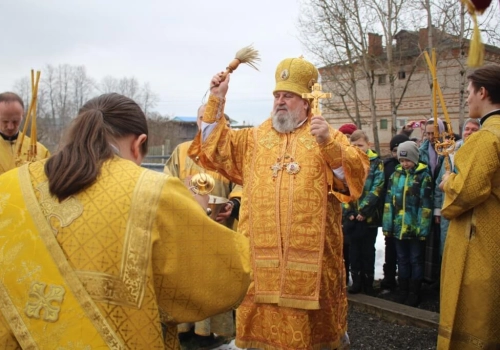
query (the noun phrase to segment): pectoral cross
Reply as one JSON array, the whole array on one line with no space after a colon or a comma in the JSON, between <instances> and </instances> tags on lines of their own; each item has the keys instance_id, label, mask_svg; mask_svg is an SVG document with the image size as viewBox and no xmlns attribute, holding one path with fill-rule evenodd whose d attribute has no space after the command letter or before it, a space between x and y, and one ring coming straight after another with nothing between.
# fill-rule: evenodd
<instances>
[{"instance_id":1,"label":"pectoral cross","mask_svg":"<svg viewBox=\"0 0 500 350\"><path fill-rule=\"evenodd\" d=\"M311 93L304 93L302 94L302 98L307 99L312 99L311 107L311 111L313 115L321 115L321 112L319 106L319 99L329 98L333 97L331 93L326 93L321 90L322 88L320 84L319 83L315 83L312 88L312 89Z\"/></svg>"},{"instance_id":2,"label":"pectoral cross","mask_svg":"<svg viewBox=\"0 0 500 350\"><path fill-rule=\"evenodd\" d=\"M271 169L273 172L273 178L276 178L278 176L278 172L283 168L282 162L281 164L279 157L277 161L273 166L272 164Z\"/></svg>"}]
</instances>

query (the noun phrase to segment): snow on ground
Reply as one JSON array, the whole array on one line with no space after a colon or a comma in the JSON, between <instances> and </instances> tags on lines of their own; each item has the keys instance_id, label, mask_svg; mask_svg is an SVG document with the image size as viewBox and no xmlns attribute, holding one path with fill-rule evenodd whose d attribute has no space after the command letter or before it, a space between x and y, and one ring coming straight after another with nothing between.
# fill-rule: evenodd
<instances>
[{"instance_id":1,"label":"snow on ground","mask_svg":"<svg viewBox=\"0 0 500 350\"><path fill-rule=\"evenodd\" d=\"M385 242L381 227L379 228L376 241L375 248L376 246L375 268L375 280L384 278L383 277L383 266L385 259Z\"/></svg>"},{"instance_id":2,"label":"snow on ground","mask_svg":"<svg viewBox=\"0 0 500 350\"><path fill-rule=\"evenodd\" d=\"M383 266L385 259L385 242L381 227L379 228L376 240L375 246L376 250L375 263L375 271L374 280L378 280L383 278ZM352 284L352 278L351 280L350 284L351 282Z\"/></svg>"},{"instance_id":3,"label":"snow on ground","mask_svg":"<svg viewBox=\"0 0 500 350\"><path fill-rule=\"evenodd\" d=\"M229 344L225 344L215 349L224 350L237 350L241 349L234 345L235 341L233 339Z\"/></svg>"}]
</instances>

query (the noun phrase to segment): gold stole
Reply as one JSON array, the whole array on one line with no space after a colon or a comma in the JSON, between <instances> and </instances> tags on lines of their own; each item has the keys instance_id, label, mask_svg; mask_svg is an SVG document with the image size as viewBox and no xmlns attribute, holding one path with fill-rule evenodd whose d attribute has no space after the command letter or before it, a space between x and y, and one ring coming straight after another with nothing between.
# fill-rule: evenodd
<instances>
[{"instance_id":1,"label":"gold stole","mask_svg":"<svg viewBox=\"0 0 500 350\"><path fill-rule=\"evenodd\" d=\"M8 188L9 192L0 193L0 213L5 219L0 222L0 308L23 350L43 348L49 349L98 348L126 349L123 342L114 331L91 298L68 262L51 229L39 205L31 184L28 166L26 165L0 178L1 188Z\"/></svg>"},{"instance_id":2,"label":"gold stole","mask_svg":"<svg viewBox=\"0 0 500 350\"><path fill-rule=\"evenodd\" d=\"M280 170L277 177L273 179L271 165L276 162L277 156L283 157L287 153L286 144L282 142L286 134L280 134L273 130L270 119L254 130L254 142L260 145L253 154L250 173L259 175L250 177L249 188L253 189L249 196L247 205L253 209L249 211L249 227L253 261L255 294L254 299L256 303L275 303L280 306L304 309L320 309L319 295L323 264L323 254L326 234L331 234L331 225L327 225L327 213L333 213L332 203L328 196L328 174L332 172L315 149L317 145L314 138L309 133L309 120L292 134L290 152L302 167L298 175L288 175L285 169Z\"/></svg>"},{"instance_id":3,"label":"gold stole","mask_svg":"<svg viewBox=\"0 0 500 350\"><path fill-rule=\"evenodd\" d=\"M340 202L347 202L360 197L369 165L367 156L351 147L347 148L348 140L342 133L330 129L332 143L319 148L315 138L310 133L310 119L293 134L289 151L279 139L285 136L273 130L271 117L256 128L231 131L217 115L222 115L224 108L224 100L211 95L208 102L203 118L206 123L218 123L207 139L202 143L201 132L197 134L188 152L191 158L198 158L205 167L217 170L239 184L245 179L238 230L250 238L255 292L253 299L255 303L273 303L281 306L305 309L320 309L320 295L325 244L338 251L342 241L340 220L341 212ZM283 173L283 156L290 151L302 168L296 175ZM341 193L345 185L335 180L331 168L343 165L349 192ZM326 269L339 267L331 273L341 272L341 256L334 255L333 264L325 265ZM276 164L279 169L273 182L273 169ZM331 189L332 195L327 195Z\"/></svg>"}]
</instances>

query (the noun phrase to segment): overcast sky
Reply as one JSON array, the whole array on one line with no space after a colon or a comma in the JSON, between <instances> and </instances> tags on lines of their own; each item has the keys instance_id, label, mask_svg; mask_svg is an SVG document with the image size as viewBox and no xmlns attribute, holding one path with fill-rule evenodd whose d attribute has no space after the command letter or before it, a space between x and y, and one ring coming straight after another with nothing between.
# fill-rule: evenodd
<instances>
[{"instance_id":1,"label":"overcast sky","mask_svg":"<svg viewBox=\"0 0 500 350\"><path fill-rule=\"evenodd\" d=\"M156 108L160 113L181 116L194 115L213 75L227 66L239 49L252 43L260 53L261 59L258 72L243 64L232 74L225 112L240 122L261 123L271 112L275 69L280 60L307 54L297 38L298 0L256 0L247 2L223 0L180 0L16 0L3 2L0 6L0 23L3 49L0 55L0 91L11 90L16 80L29 74L30 68L41 69L47 64L56 65L60 64L85 65L88 75L98 80L108 75L119 78L135 76L141 83L149 82L153 91L160 95L160 102Z\"/></svg>"}]
</instances>

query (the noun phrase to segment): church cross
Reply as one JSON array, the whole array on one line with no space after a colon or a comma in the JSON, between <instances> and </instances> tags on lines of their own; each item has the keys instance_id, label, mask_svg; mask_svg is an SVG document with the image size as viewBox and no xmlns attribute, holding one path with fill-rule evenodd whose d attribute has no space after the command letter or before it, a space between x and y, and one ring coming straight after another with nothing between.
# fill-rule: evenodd
<instances>
[{"instance_id":1,"label":"church cross","mask_svg":"<svg viewBox=\"0 0 500 350\"><path fill-rule=\"evenodd\" d=\"M332 97L331 93L326 93L321 90L322 89L320 84L319 83L315 83L312 88L312 89L311 93L304 93L302 94L302 98L307 99L312 99L311 106L311 111L313 115L321 115L321 112L319 108L319 99L330 98Z\"/></svg>"},{"instance_id":2,"label":"church cross","mask_svg":"<svg viewBox=\"0 0 500 350\"><path fill-rule=\"evenodd\" d=\"M60 306L64 299L65 291L64 287L57 285L48 285L48 292L46 292L46 283L37 281L33 281L29 291L29 299L25 307L25 313L29 318L40 319L42 314L41 311L43 308L43 320L47 322L56 322L59 318L59 313L61 310Z\"/></svg>"}]
</instances>

